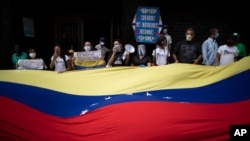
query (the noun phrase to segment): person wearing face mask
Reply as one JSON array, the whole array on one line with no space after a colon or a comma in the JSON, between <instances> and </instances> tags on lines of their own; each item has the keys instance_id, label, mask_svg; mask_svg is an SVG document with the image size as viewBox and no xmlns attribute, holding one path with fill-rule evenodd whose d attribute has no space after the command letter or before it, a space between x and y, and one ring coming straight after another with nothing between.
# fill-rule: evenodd
<instances>
[{"instance_id":1,"label":"person wearing face mask","mask_svg":"<svg viewBox=\"0 0 250 141\"><path fill-rule=\"evenodd\" d=\"M98 50L101 50L102 56L102 57L106 62L107 60L107 55L110 51L110 49L108 49L105 45L105 39L106 38L102 37L99 39L99 44L98 44L94 47Z\"/></svg>"},{"instance_id":2,"label":"person wearing face mask","mask_svg":"<svg viewBox=\"0 0 250 141\"><path fill-rule=\"evenodd\" d=\"M137 51L137 55L133 56L131 63L131 66L140 66L142 67L149 66L147 67L151 66L151 59L150 57L146 55L146 46L143 44L139 44L138 47Z\"/></svg>"},{"instance_id":3,"label":"person wearing face mask","mask_svg":"<svg viewBox=\"0 0 250 141\"><path fill-rule=\"evenodd\" d=\"M171 35L168 34L168 29L166 25L165 25L163 29L162 30L162 34L166 37L167 41L167 44L166 45L168 49L169 53L169 55L168 55L170 58L170 54L172 43L172 39Z\"/></svg>"},{"instance_id":4,"label":"person wearing face mask","mask_svg":"<svg viewBox=\"0 0 250 141\"><path fill-rule=\"evenodd\" d=\"M22 59L27 59L28 58L27 53L22 51L21 48L21 46L17 44L14 46L14 48L15 52L12 56L13 69L18 69L18 65L17 67L18 63L18 61Z\"/></svg>"},{"instance_id":5,"label":"person wearing face mask","mask_svg":"<svg viewBox=\"0 0 250 141\"><path fill-rule=\"evenodd\" d=\"M87 41L84 43L84 48L83 46L84 51L88 52L91 51L92 51L92 46L91 42Z\"/></svg>"},{"instance_id":6,"label":"person wearing face mask","mask_svg":"<svg viewBox=\"0 0 250 141\"><path fill-rule=\"evenodd\" d=\"M114 45L112 49L112 52L109 53L108 60L106 67L117 66L128 66L129 64L130 58L130 54L126 54L125 57L125 59L123 59L123 55L125 51L122 45L122 43L121 39L118 39L114 40Z\"/></svg>"},{"instance_id":7,"label":"person wearing face mask","mask_svg":"<svg viewBox=\"0 0 250 141\"><path fill-rule=\"evenodd\" d=\"M152 65L155 66L167 65L168 63L169 50L168 49L166 45L167 44L167 40L165 36L163 35L159 35L157 40L156 43L156 49L153 50L152 55L153 60L152 61Z\"/></svg>"},{"instance_id":8,"label":"person wearing face mask","mask_svg":"<svg viewBox=\"0 0 250 141\"><path fill-rule=\"evenodd\" d=\"M47 69L47 67L43 59L42 58L38 58L36 54L36 52L33 48L29 48L28 51L28 59L19 60L18 63L18 69L25 69L40 70Z\"/></svg>"},{"instance_id":9,"label":"person wearing face mask","mask_svg":"<svg viewBox=\"0 0 250 141\"><path fill-rule=\"evenodd\" d=\"M216 40L218 39L219 35L219 30L216 28L212 28L211 27L209 36L202 44L202 54L203 60L202 64L209 66L215 65L214 64L215 59L217 52L218 48L218 44Z\"/></svg>"},{"instance_id":10,"label":"person wearing face mask","mask_svg":"<svg viewBox=\"0 0 250 141\"><path fill-rule=\"evenodd\" d=\"M216 56L214 66L223 65L227 65L232 63L236 61L237 61L237 56L238 58L239 51L235 45L236 45L237 41L237 37L233 34L231 34L224 45L219 46Z\"/></svg>"},{"instance_id":11,"label":"person wearing face mask","mask_svg":"<svg viewBox=\"0 0 250 141\"><path fill-rule=\"evenodd\" d=\"M176 45L174 49L173 56L173 60L174 58L175 63L183 63L196 64L200 64L201 58L202 60L202 55L201 44L198 42L194 40L195 34L195 30L192 28L188 28L186 31L186 39L183 41L179 41Z\"/></svg>"}]
</instances>

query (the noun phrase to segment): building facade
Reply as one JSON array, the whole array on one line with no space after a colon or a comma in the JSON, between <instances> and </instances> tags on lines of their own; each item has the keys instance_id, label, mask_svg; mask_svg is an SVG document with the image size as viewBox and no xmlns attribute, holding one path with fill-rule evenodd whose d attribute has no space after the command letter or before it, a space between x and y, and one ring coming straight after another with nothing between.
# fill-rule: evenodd
<instances>
[{"instance_id":1,"label":"building facade","mask_svg":"<svg viewBox=\"0 0 250 141\"><path fill-rule=\"evenodd\" d=\"M246 39L248 24L244 18L240 18L246 13L243 9L225 12L221 6L210 4L197 6L196 4L174 1L175 2L157 0L153 1L149 0L124 0L112 2L102 1L89 1L85 3L76 0L70 1L63 1L47 2L39 0L35 1L2 0L0 6L1 21L0 34L0 69L12 69L11 56L14 52L14 44L20 44L25 52L30 47L35 48L40 56L48 63L53 52L54 43L60 43L65 51L72 47L77 51L81 50L85 41L90 41L93 45L97 44L100 37L105 37L107 47L111 48L114 38L121 38L124 43L129 43L136 46L137 44L135 40L132 25L132 21L138 6L154 6L159 7L163 24L168 26L168 33L172 36L173 42L173 47L176 42L184 39L185 30L189 27L194 27L197 32L197 40L201 42L207 38L209 28L214 27L218 27L221 35L218 41L221 44L225 42L227 35L233 32L240 32L242 41L249 47L249 40ZM156 45L147 43L147 45L149 55Z\"/></svg>"}]
</instances>

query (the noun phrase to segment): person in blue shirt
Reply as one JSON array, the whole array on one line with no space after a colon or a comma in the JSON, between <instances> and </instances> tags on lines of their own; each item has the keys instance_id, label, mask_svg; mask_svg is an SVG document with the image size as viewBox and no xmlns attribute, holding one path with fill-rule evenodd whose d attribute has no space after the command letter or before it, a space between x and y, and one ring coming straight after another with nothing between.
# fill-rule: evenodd
<instances>
[{"instance_id":1,"label":"person in blue shirt","mask_svg":"<svg viewBox=\"0 0 250 141\"><path fill-rule=\"evenodd\" d=\"M203 65L212 66L214 63L218 48L218 44L216 40L219 36L219 30L216 28L211 28L210 30L210 34L208 38L202 43L202 53L203 61L202 63Z\"/></svg>"}]
</instances>

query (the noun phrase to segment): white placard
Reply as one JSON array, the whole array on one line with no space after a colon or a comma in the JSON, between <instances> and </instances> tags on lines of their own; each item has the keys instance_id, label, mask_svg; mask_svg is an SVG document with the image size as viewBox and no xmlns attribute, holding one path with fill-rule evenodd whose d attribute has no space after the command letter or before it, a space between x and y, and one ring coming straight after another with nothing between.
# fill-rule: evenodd
<instances>
[{"instance_id":1,"label":"white placard","mask_svg":"<svg viewBox=\"0 0 250 141\"><path fill-rule=\"evenodd\" d=\"M18 69L43 69L43 60L41 59L20 59L22 60L18 60Z\"/></svg>"},{"instance_id":2,"label":"white placard","mask_svg":"<svg viewBox=\"0 0 250 141\"><path fill-rule=\"evenodd\" d=\"M78 62L87 61L94 61L98 60L102 57L101 50L97 50L95 51L89 51L85 52L87 51L81 52L74 52L74 56L76 60L74 60Z\"/></svg>"}]
</instances>

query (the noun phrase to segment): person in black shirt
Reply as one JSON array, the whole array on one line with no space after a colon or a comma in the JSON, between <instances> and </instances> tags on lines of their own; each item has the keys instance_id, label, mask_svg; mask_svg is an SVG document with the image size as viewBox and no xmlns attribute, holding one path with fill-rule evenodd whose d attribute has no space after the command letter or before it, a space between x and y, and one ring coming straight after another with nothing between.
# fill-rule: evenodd
<instances>
[{"instance_id":1,"label":"person in black shirt","mask_svg":"<svg viewBox=\"0 0 250 141\"><path fill-rule=\"evenodd\" d=\"M175 47L174 50L173 54L173 58L176 64L177 63L184 63L195 64L199 64L201 63L202 55L201 44L195 41L194 42L195 32L193 28L188 28L186 31L186 40L178 42Z\"/></svg>"},{"instance_id":2,"label":"person in black shirt","mask_svg":"<svg viewBox=\"0 0 250 141\"><path fill-rule=\"evenodd\" d=\"M146 48L144 44L139 44L138 46L137 55L135 55L132 59L131 66L143 66L141 67L147 66L151 66L151 62L152 62L150 57L146 55Z\"/></svg>"},{"instance_id":3,"label":"person in black shirt","mask_svg":"<svg viewBox=\"0 0 250 141\"><path fill-rule=\"evenodd\" d=\"M116 39L115 41L114 39L114 45L112 50L113 51L109 53L108 60L106 67L123 66L128 66L129 64L130 54L126 54L124 59L123 57L123 53L124 55L125 49L123 47L122 41L120 39Z\"/></svg>"}]
</instances>

